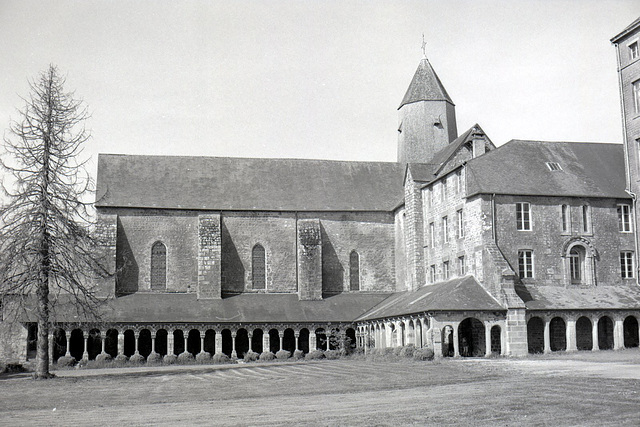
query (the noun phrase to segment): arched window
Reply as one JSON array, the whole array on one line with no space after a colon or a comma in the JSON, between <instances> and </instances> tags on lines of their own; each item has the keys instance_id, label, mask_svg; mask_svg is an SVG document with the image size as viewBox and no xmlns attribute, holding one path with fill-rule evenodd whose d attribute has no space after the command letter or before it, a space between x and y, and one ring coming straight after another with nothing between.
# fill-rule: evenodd
<instances>
[{"instance_id":1,"label":"arched window","mask_svg":"<svg viewBox=\"0 0 640 427\"><path fill-rule=\"evenodd\" d=\"M350 291L360 291L360 279L359 256L355 250L350 253Z\"/></svg>"},{"instance_id":2,"label":"arched window","mask_svg":"<svg viewBox=\"0 0 640 427\"><path fill-rule=\"evenodd\" d=\"M154 243L151 250L151 290L162 290L166 289L166 248L164 244L158 241L159 242Z\"/></svg>"},{"instance_id":3,"label":"arched window","mask_svg":"<svg viewBox=\"0 0 640 427\"><path fill-rule=\"evenodd\" d=\"M265 249L259 244L254 246L252 253L252 271L253 289L266 289L266 277L265 273L266 265L266 260Z\"/></svg>"},{"instance_id":4,"label":"arched window","mask_svg":"<svg viewBox=\"0 0 640 427\"><path fill-rule=\"evenodd\" d=\"M585 276L584 266L585 264L585 251L583 247L579 246L574 246L569 253L569 265L571 284L578 284L583 283Z\"/></svg>"}]
</instances>

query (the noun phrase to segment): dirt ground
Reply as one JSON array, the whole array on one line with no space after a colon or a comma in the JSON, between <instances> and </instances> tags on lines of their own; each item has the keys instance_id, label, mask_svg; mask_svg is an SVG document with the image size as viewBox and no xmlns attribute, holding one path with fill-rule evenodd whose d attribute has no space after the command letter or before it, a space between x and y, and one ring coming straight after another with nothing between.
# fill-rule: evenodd
<instances>
[{"instance_id":1,"label":"dirt ground","mask_svg":"<svg viewBox=\"0 0 640 427\"><path fill-rule=\"evenodd\" d=\"M125 369L81 370L59 371L57 380L35 382L24 376L0 377L0 425L327 425L331 426L362 425L640 425L640 351L636 349L616 352L577 353L519 359L460 359L435 362L375 362L359 360L317 361L297 364L237 365L233 367L191 366L178 369L139 368L137 372Z\"/></svg>"}]
</instances>

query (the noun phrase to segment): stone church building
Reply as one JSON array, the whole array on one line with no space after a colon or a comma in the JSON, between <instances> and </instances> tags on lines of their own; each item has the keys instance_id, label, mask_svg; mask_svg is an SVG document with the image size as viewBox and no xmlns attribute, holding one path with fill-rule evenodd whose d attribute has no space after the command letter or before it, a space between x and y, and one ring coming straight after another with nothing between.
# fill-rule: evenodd
<instances>
[{"instance_id":1,"label":"stone church building","mask_svg":"<svg viewBox=\"0 0 640 427\"><path fill-rule=\"evenodd\" d=\"M399 107L397 162L355 162L322 160L99 155L96 209L116 276L100 284L102 295L110 299L104 322L94 324L58 317L50 338L53 359L63 355L92 359L101 353L134 355L226 352L229 357L242 357L247 351L328 349L346 343L366 349L412 345L432 348L438 357L506 355L517 356L538 352L616 349L639 346L640 306L636 195L640 193L640 18L611 40L617 49L625 135L624 144L513 140L497 148L478 123L458 134L454 103L427 58L421 61ZM25 321L14 338L0 343L0 353L23 359L34 356L35 325Z\"/></svg>"}]
</instances>

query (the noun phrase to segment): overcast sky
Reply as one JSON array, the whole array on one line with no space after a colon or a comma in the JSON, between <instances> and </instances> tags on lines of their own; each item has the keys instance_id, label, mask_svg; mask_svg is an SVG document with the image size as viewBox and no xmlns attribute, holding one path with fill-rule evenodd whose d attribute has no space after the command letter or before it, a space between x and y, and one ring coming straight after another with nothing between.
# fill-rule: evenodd
<instances>
[{"instance_id":1,"label":"overcast sky","mask_svg":"<svg viewBox=\"0 0 640 427\"><path fill-rule=\"evenodd\" d=\"M0 128L6 129L28 92L28 81L53 62L67 77L67 88L86 101L93 116L87 123L93 135L85 150L95 158L98 152L141 154L319 158L343 160L396 161L397 108L421 59L422 32L427 40L427 55L455 104L460 134L477 122L497 145L516 139L622 142L615 51L609 40L640 15L639 0L523 1L182 1L0 1Z\"/></svg>"}]
</instances>

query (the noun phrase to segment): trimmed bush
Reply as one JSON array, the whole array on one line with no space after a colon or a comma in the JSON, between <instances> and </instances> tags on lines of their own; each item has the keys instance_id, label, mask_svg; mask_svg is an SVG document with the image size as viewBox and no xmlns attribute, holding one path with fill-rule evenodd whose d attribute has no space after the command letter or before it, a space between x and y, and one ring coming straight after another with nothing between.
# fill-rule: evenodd
<instances>
[{"instance_id":1,"label":"trimmed bush","mask_svg":"<svg viewBox=\"0 0 640 427\"><path fill-rule=\"evenodd\" d=\"M310 360L317 360L322 359L326 356L325 355L323 350L314 350L310 352L305 356L305 359Z\"/></svg>"},{"instance_id":2,"label":"trimmed bush","mask_svg":"<svg viewBox=\"0 0 640 427\"><path fill-rule=\"evenodd\" d=\"M76 359L70 356L63 356L57 359L57 366L60 367L69 367L74 366L76 363Z\"/></svg>"},{"instance_id":3,"label":"trimmed bush","mask_svg":"<svg viewBox=\"0 0 640 427\"><path fill-rule=\"evenodd\" d=\"M195 360L195 357L190 353L186 351L178 355L178 362L183 363L187 363L191 362Z\"/></svg>"},{"instance_id":4,"label":"trimmed bush","mask_svg":"<svg viewBox=\"0 0 640 427\"><path fill-rule=\"evenodd\" d=\"M416 350L415 345L411 344L410 344L401 348L399 355L400 357L404 357L409 358L413 357L415 350Z\"/></svg>"},{"instance_id":5,"label":"trimmed bush","mask_svg":"<svg viewBox=\"0 0 640 427\"><path fill-rule=\"evenodd\" d=\"M201 352L197 354L195 358L197 362L201 363L205 363L211 361L211 354L207 352Z\"/></svg>"},{"instance_id":6,"label":"trimmed bush","mask_svg":"<svg viewBox=\"0 0 640 427\"><path fill-rule=\"evenodd\" d=\"M413 359L418 360L425 361L434 359L434 353L432 349L428 348L423 348L419 349L416 349L413 354Z\"/></svg>"},{"instance_id":7,"label":"trimmed bush","mask_svg":"<svg viewBox=\"0 0 640 427\"><path fill-rule=\"evenodd\" d=\"M290 352L286 350L279 350L275 355L278 360L285 360L291 357L291 352Z\"/></svg>"},{"instance_id":8,"label":"trimmed bush","mask_svg":"<svg viewBox=\"0 0 640 427\"><path fill-rule=\"evenodd\" d=\"M95 360L97 364L104 364L104 363L112 361L112 359L113 359L111 355L107 353L101 353L96 356Z\"/></svg>"},{"instance_id":9,"label":"trimmed bush","mask_svg":"<svg viewBox=\"0 0 640 427\"><path fill-rule=\"evenodd\" d=\"M402 352L403 347L393 347L392 350L393 355L397 356L398 358L400 355L401 350Z\"/></svg>"},{"instance_id":10,"label":"trimmed bush","mask_svg":"<svg viewBox=\"0 0 640 427\"><path fill-rule=\"evenodd\" d=\"M293 354L293 358L296 360L300 360L304 358L305 356L303 351L299 350L295 350L295 351Z\"/></svg>"},{"instance_id":11,"label":"trimmed bush","mask_svg":"<svg viewBox=\"0 0 640 427\"><path fill-rule=\"evenodd\" d=\"M129 359L129 363L134 364L142 364L145 362L145 358L142 355L138 354L133 354Z\"/></svg>"},{"instance_id":12,"label":"trimmed bush","mask_svg":"<svg viewBox=\"0 0 640 427\"><path fill-rule=\"evenodd\" d=\"M324 355L327 359L332 360L338 359L342 356L342 352L339 350L328 350L324 352Z\"/></svg>"},{"instance_id":13,"label":"trimmed bush","mask_svg":"<svg viewBox=\"0 0 640 427\"><path fill-rule=\"evenodd\" d=\"M126 356L122 354L118 354L114 360L114 365L118 367L120 367L125 366L129 358Z\"/></svg>"},{"instance_id":14,"label":"trimmed bush","mask_svg":"<svg viewBox=\"0 0 640 427\"><path fill-rule=\"evenodd\" d=\"M231 359L226 354L222 353L215 353L212 358L213 363L220 364L230 363Z\"/></svg>"},{"instance_id":15,"label":"trimmed bush","mask_svg":"<svg viewBox=\"0 0 640 427\"><path fill-rule=\"evenodd\" d=\"M176 355L172 354L168 354L163 357L163 364L167 365L171 365L176 363L178 358L177 357Z\"/></svg>"},{"instance_id":16,"label":"trimmed bush","mask_svg":"<svg viewBox=\"0 0 640 427\"><path fill-rule=\"evenodd\" d=\"M258 360L259 356L260 355L256 352L250 350L245 354L244 359L245 362L253 362Z\"/></svg>"},{"instance_id":17,"label":"trimmed bush","mask_svg":"<svg viewBox=\"0 0 640 427\"><path fill-rule=\"evenodd\" d=\"M151 353L147 358L147 364L158 364L162 363L163 358L160 354L153 352L155 353Z\"/></svg>"},{"instance_id":18,"label":"trimmed bush","mask_svg":"<svg viewBox=\"0 0 640 427\"><path fill-rule=\"evenodd\" d=\"M259 359L261 361L270 361L275 359L275 354L269 351L265 351L260 354Z\"/></svg>"}]
</instances>

